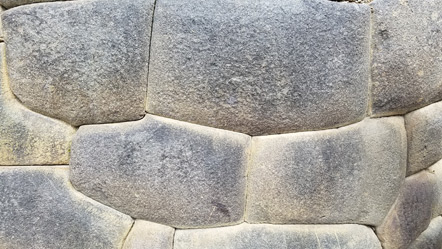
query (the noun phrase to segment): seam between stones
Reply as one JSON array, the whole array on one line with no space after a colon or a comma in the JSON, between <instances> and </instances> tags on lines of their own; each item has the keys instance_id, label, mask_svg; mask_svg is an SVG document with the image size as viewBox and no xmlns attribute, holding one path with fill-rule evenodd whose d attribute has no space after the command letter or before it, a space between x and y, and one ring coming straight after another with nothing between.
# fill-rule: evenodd
<instances>
[{"instance_id":1,"label":"seam between stones","mask_svg":"<svg viewBox=\"0 0 442 249\"><path fill-rule=\"evenodd\" d=\"M172 246L169 248L173 249L175 245L175 238L177 229L175 227L173 232L171 244L170 246Z\"/></svg>"},{"instance_id":2,"label":"seam between stones","mask_svg":"<svg viewBox=\"0 0 442 249\"><path fill-rule=\"evenodd\" d=\"M154 20L156 8L157 0L154 0L152 12L151 26L150 29L149 45L148 56L148 64L147 73L146 88L144 102L144 107L146 114L147 112L147 107L149 83L149 77L151 65L151 57L152 51L151 53L153 36Z\"/></svg>"},{"instance_id":3,"label":"seam between stones","mask_svg":"<svg viewBox=\"0 0 442 249\"><path fill-rule=\"evenodd\" d=\"M124 237L122 241L121 247L119 248L123 249L127 239L135 224L135 219L134 221L133 219L132 224L128 231Z\"/></svg>"}]
</instances>

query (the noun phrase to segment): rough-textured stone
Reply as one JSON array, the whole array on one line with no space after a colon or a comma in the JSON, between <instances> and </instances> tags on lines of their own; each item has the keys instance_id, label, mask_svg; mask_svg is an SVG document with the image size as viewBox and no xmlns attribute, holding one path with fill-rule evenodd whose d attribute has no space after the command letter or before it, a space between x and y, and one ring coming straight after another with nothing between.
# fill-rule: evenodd
<instances>
[{"instance_id":1,"label":"rough-textured stone","mask_svg":"<svg viewBox=\"0 0 442 249\"><path fill-rule=\"evenodd\" d=\"M405 121L408 139L408 163L407 174L410 175L424 169L429 167L441 159L442 159L442 102L438 102L410 113L405 116Z\"/></svg>"},{"instance_id":2,"label":"rough-textured stone","mask_svg":"<svg viewBox=\"0 0 442 249\"><path fill-rule=\"evenodd\" d=\"M426 230L432 218L432 208L435 189L435 179L434 175L425 171L423 171L406 178L405 183L401 190L400 194L394 205L381 225L376 228L377 234L382 243L384 249L391 249L406 248L425 230ZM379 192L379 194L383 194L386 192Z\"/></svg>"},{"instance_id":3,"label":"rough-textured stone","mask_svg":"<svg viewBox=\"0 0 442 249\"><path fill-rule=\"evenodd\" d=\"M124 239L132 224L132 219L128 216L120 213L97 202L85 197L74 190L68 180L68 167L0 167L0 248L15 249L31 248L36 249L58 249L62 248L79 249L92 248L114 249L121 248Z\"/></svg>"},{"instance_id":4,"label":"rough-textured stone","mask_svg":"<svg viewBox=\"0 0 442 249\"><path fill-rule=\"evenodd\" d=\"M136 221L124 244L123 249L173 249L173 241L174 233L175 229L170 227L154 223L141 220L136 220Z\"/></svg>"},{"instance_id":5,"label":"rough-textured stone","mask_svg":"<svg viewBox=\"0 0 442 249\"><path fill-rule=\"evenodd\" d=\"M245 192L245 179L248 145L251 139L246 135L148 115L143 120L117 124L81 126L73 142L71 164L71 180L76 188L90 197L137 218L177 227L203 227L236 224L243 220Z\"/></svg>"},{"instance_id":6,"label":"rough-textured stone","mask_svg":"<svg viewBox=\"0 0 442 249\"><path fill-rule=\"evenodd\" d=\"M373 31L372 94L372 111L375 116L402 114L442 99L442 0L397 0L377 0L372 3L373 13Z\"/></svg>"},{"instance_id":7,"label":"rough-textured stone","mask_svg":"<svg viewBox=\"0 0 442 249\"><path fill-rule=\"evenodd\" d=\"M436 187L434 199L433 208L433 217L437 216L442 215L442 160L429 168L429 172L435 175L436 180L436 184L435 187Z\"/></svg>"},{"instance_id":8,"label":"rough-textured stone","mask_svg":"<svg viewBox=\"0 0 442 249\"><path fill-rule=\"evenodd\" d=\"M224 129L237 131L252 135L283 133L296 131L321 129L340 126L361 120L365 116L367 104L369 71L369 9L367 5L348 4L317 0L245 0L241 1L199 0L164 0L157 3L153 30L147 108L148 112L185 121Z\"/></svg>"},{"instance_id":9,"label":"rough-textured stone","mask_svg":"<svg viewBox=\"0 0 442 249\"><path fill-rule=\"evenodd\" d=\"M245 223L237 226L229 227L207 229L191 230L177 230L175 236L174 249L222 249L229 248L242 249L257 248L264 249L309 248L329 248L352 249L381 249L381 246L373 231L369 228L359 225L296 225L250 225Z\"/></svg>"},{"instance_id":10,"label":"rough-textured stone","mask_svg":"<svg viewBox=\"0 0 442 249\"><path fill-rule=\"evenodd\" d=\"M360 123L337 129L320 131L258 137L252 139L251 167L249 175L246 221L253 223L355 223L379 225L396 199L405 176L406 162L406 136L402 117L393 117L378 119L367 119Z\"/></svg>"},{"instance_id":11,"label":"rough-textured stone","mask_svg":"<svg viewBox=\"0 0 442 249\"><path fill-rule=\"evenodd\" d=\"M28 5L5 11L2 16L5 35L7 58L11 88L16 96L28 107L42 114L63 120L75 126L85 124L115 122L141 119L144 114L147 83L148 54L151 22L153 6L153 0L90 0L86 1L74 1Z\"/></svg>"},{"instance_id":12,"label":"rough-textured stone","mask_svg":"<svg viewBox=\"0 0 442 249\"><path fill-rule=\"evenodd\" d=\"M16 7L22 5L37 3L49 2L58 1L68 1L66 0L0 0L0 5L4 7L9 9L10 8Z\"/></svg>"},{"instance_id":13,"label":"rough-textured stone","mask_svg":"<svg viewBox=\"0 0 442 249\"><path fill-rule=\"evenodd\" d=\"M433 219L430 224L428 228L407 248L409 249L441 249L442 247L442 217L436 217L438 218Z\"/></svg>"},{"instance_id":14,"label":"rough-textured stone","mask_svg":"<svg viewBox=\"0 0 442 249\"><path fill-rule=\"evenodd\" d=\"M22 165L67 164L69 160L69 154L70 144L72 137L75 132L74 128L60 121L54 120L29 110L22 106L15 98L9 89L8 80L5 71L5 62L0 58L0 143L0 165ZM0 43L0 48L1 58L4 58L4 45Z\"/></svg>"}]
</instances>

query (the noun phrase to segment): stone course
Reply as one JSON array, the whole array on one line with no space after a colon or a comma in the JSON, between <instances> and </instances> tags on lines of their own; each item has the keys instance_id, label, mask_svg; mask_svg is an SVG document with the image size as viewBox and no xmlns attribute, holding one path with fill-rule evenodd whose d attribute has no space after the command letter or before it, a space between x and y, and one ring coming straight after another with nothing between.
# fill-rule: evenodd
<instances>
[{"instance_id":1,"label":"stone course","mask_svg":"<svg viewBox=\"0 0 442 249\"><path fill-rule=\"evenodd\" d=\"M323 223L355 223L377 225L381 223L397 196L405 176L406 158L406 140L403 119L398 117L377 119L368 119L354 125L334 130L256 137L252 139L252 146L251 168L249 173L248 196L246 221L252 223L310 223L314 224Z\"/></svg>"},{"instance_id":2,"label":"stone course","mask_svg":"<svg viewBox=\"0 0 442 249\"><path fill-rule=\"evenodd\" d=\"M189 230L177 230L175 235L174 246L175 249L221 249L227 248L244 249L254 248L267 249L304 248L329 248L352 249L381 249L381 246L374 233L371 229L360 225L265 225L250 225L245 223L237 226L220 228Z\"/></svg>"},{"instance_id":3,"label":"stone course","mask_svg":"<svg viewBox=\"0 0 442 249\"><path fill-rule=\"evenodd\" d=\"M45 249L76 248L80 249L91 248L114 249L121 248L123 241L132 224L132 219L128 216L118 212L97 202L85 197L74 190L68 181L68 167L0 167L0 248L15 249L23 249L27 248L38 249Z\"/></svg>"},{"instance_id":4,"label":"stone course","mask_svg":"<svg viewBox=\"0 0 442 249\"><path fill-rule=\"evenodd\" d=\"M10 83L12 90L24 105L35 111L67 122L75 126L86 124L116 122L141 119L144 115L145 98L147 89L147 77L150 29L150 25L152 18L153 0L90 0L88 1L73 1L27 5L4 12L2 19L5 37Z\"/></svg>"},{"instance_id":5,"label":"stone course","mask_svg":"<svg viewBox=\"0 0 442 249\"><path fill-rule=\"evenodd\" d=\"M134 225L125 241L123 248L124 249L173 249L173 239L175 231L176 230L170 227L150 222L141 220L136 220Z\"/></svg>"},{"instance_id":6,"label":"stone course","mask_svg":"<svg viewBox=\"0 0 442 249\"><path fill-rule=\"evenodd\" d=\"M350 5L320 0L272 0L215 1L197 0L184 1L178 0L162 0L157 3L153 32L147 108L148 112L184 121L255 135L281 133L337 127L362 120L365 115L368 104L369 54L369 7L365 5Z\"/></svg>"},{"instance_id":7,"label":"stone course","mask_svg":"<svg viewBox=\"0 0 442 249\"><path fill-rule=\"evenodd\" d=\"M201 126L154 116L148 115L140 121L116 124L81 126L73 142L71 163L71 179L74 186L81 192L130 216L176 227L204 227L236 224L243 221L245 194L245 181L248 146L251 140L249 136L243 134Z\"/></svg>"}]
</instances>

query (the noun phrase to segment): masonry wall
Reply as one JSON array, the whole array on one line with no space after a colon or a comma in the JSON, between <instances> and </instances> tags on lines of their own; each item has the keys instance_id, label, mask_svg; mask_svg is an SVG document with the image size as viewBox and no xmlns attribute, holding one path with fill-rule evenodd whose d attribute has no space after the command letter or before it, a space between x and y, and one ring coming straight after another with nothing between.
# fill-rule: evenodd
<instances>
[{"instance_id":1,"label":"masonry wall","mask_svg":"<svg viewBox=\"0 0 442 249\"><path fill-rule=\"evenodd\" d=\"M343 2L324 0L76 0L70 1L0 0L2 28L0 94L0 249L49 248L165 248L280 248L441 249L442 243L442 0L384 0Z\"/></svg>"}]
</instances>

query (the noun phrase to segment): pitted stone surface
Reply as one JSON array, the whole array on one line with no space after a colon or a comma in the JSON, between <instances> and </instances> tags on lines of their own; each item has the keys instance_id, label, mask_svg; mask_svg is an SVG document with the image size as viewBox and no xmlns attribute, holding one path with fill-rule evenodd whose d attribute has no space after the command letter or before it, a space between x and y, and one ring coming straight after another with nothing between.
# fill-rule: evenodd
<instances>
[{"instance_id":1,"label":"pitted stone surface","mask_svg":"<svg viewBox=\"0 0 442 249\"><path fill-rule=\"evenodd\" d=\"M153 0L90 0L88 1L72 1L21 6L4 12L2 16L7 52L7 58L11 88L16 96L29 108L45 115L65 121L75 126L94 123L106 123L141 119L144 115L147 84L148 53L153 4Z\"/></svg>"},{"instance_id":2,"label":"pitted stone surface","mask_svg":"<svg viewBox=\"0 0 442 249\"><path fill-rule=\"evenodd\" d=\"M150 222L141 220L136 220L135 223L124 244L123 249L173 249L173 240L175 229L171 227L166 226Z\"/></svg>"},{"instance_id":3,"label":"pitted stone surface","mask_svg":"<svg viewBox=\"0 0 442 249\"><path fill-rule=\"evenodd\" d=\"M429 172L435 175L436 180L436 184L435 187L436 187L434 199L433 208L433 217L437 216L442 215L442 160L429 168Z\"/></svg>"},{"instance_id":4,"label":"pitted stone surface","mask_svg":"<svg viewBox=\"0 0 442 249\"><path fill-rule=\"evenodd\" d=\"M367 119L362 122L342 128L330 130L258 137L253 137L252 146L251 168L249 174L246 221L250 223L312 223L316 224L333 223L355 223L375 225L379 225L396 199L405 176L406 162L406 139L403 118L399 117L377 119Z\"/></svg>"},{"instance_id":5,"label":"pitted stone surface","mask_svg":"<svg viewBox=\"0 0 442 249\"><path fill-rule=\"evenodd\" d=\"M132 224L132 219L128 216L120 213L80 194L73 189L68 180L68 167L0 167L0 248L15 249L31 248L36 249L52 249L69 248L73 249L98 248L104 249L121 248L123 241Z\"/></svg>"},{"instance_id":6,"label":"pitted stone surface","mask_svg":"<svg viewBox=\"0 0 442 249\"><path fill-rule=\"evenodd\" d=\"M408 165L407 174L409 175L429 167L441 159L442 159L442 102L438 102L410 113L405 116L405 121L408 139Z\"/></svg>"},{"instance_id":7,"label":"pitted stone surface","mask_svg":"<svg viewBox=\"0 0 442 249\"><path fill-rule=\"evenodd\" d=\"M435 178L434 174L424 171L406 178L405 183L397 200L382 224L376 228L377 234L382 243L384 249L389 249L406 248L425 230L426 230L432 218L432 207L435 194Z\"/></svg>"},{"instance_id":8,"label":"pitted stone surface","mask_svg":"<svg viewBox=\"0 0 442 249\"><path fill-rule=\"evenodd\" d=\"M15 98L13 94L10 92L5 70L4 57L4 45L0 44L0 106L0 165L37 165L60 164L67 164L69 161L69 150L72 137L76 130L72 127L60 121L52 119L31 111L22 106Z\"/></svg>"},{"instance_id":9,"label":"pitted stone surface","mask_svg":"<svg viewBox=\"0 0 442 249\"><path fill-rule=\"evenodd\" d=\"M442 0L429 0L424 2L420 0L377 0L370 4L373 9L373 35L372 90L372 111L375 116L379 116L395 114L403 114L442 99Z\"/></svg>"},{"instance_id":10,"label":"pitted stone surface","mask_svg":"<svg viewBox=\"0 0 442 249\"><path fill-rule=\"evenodd\" d=\"M381 246L375 234L370 228L359 225L276 225L250 225L245 223L238 226L208 229L188 230L177 230L175 236L174 249L223 249L227 248L244 249L254 248L267 249L306 248L329 248L352 249L381 249Z\"/></svg>"},{"instance_id":11,"label":"pitted stone surface","mask_svg":"<svg viewBox=\"0 0 442 249\"><path fill-rule=\"evenodd\" d=\"M148 115L143 120L117 124L81 126L73 142L71 164L71 180L76 188L90 197L134 217L176 227L203 227L236 224L243 221L245 190L245 179L248 145L251 139L248 135L196 125L164 118Z\"/></svg>"},{"instance_id":12,"label":"pitted stone surface","mask_svg":"<svg viewBox=\"0 0 442 249\"><path fill-rule=\"evenodd\" d=\"M409 249L438 249L442 248L442 217L438 217L434 219L433 219L430 224L428 228L407 248Z\"/></svg>"},{"instance_id":13,"label":"pitted stone surface","mask_svg":"<svg viewBox=\"0 0 442 249\"><path fill-rule=\"evenodd\" d=\"M28 4L37 3L49 2L58 1L67 1L65 0L0 0L0 5L4 7L9 9L10 8Z\"/></svg>"},{"instance_id":14,"label":"pitted stone surface","mask_svg":"<svg viewBox=\"0 0 442 249\"><path fill-rule=\"evenodd\" d=\"M184 121L255 135L281 133L337 127L362 120L366 112L368 91L369 67L369 31L370 11L367 5L347 4L317 0L258 0L230 1L208 0L164 0L157 3L153 30L147 108L148 112Z\"/></svg>"}]
</instances>

